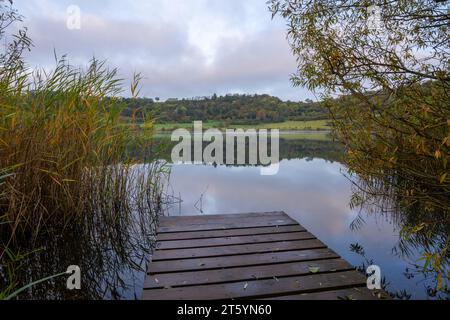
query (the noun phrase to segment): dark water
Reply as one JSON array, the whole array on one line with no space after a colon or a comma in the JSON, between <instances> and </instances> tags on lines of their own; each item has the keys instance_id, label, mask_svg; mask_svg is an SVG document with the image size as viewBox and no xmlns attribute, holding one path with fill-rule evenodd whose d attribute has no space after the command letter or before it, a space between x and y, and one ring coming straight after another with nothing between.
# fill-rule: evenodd
<instances>
[{"instance_id":1,"label":"dark water","mask_svg":"<svg viewBox=\"0 0 450 320\"><path fill-rule=\"evenodd\" d=\"M422 273L410 273L419 256L414 252L407 257L401 255L393 251L399 240L398 229L389 218L361 213L365 221L356 231L349 227L357 216L358 208L352 210L349 205L352 193L352 185L345 175L347 170L339 161L343 151L339 144L325 139L311 141L311 137L299 135L280 140L280 150L281 160L278 174L271 176L262 176L258 167L250 166L244 167L201 165L172 165L170 183L173 195L183 200L169 209L171 215L211 214L275 211L283 210L314 234L331 248L355 266L360 266L366 261L363 257L351 251L350 246L357 243L364 248L366 258L381 267L382 274L388 284L387 289L392 293L405 292L413 299L427 299L427 286L431 284L430 280L426 280Z\"/></svg>"}]
</instances>

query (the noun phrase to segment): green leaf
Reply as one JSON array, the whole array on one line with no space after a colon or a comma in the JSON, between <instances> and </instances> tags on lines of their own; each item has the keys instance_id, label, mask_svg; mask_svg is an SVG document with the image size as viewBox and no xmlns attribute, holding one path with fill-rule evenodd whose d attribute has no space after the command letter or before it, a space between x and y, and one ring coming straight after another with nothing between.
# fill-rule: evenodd
<instances>
[{"instance_id":1,"label":"green leaf","mask_svg":"<svg viewBox=\"0 0 450 320\"><path fill-rule=\"evenodd\" d=\"M32 282L25 286L15 291L11 294L4 299L6 300L11 300L22 292L38 284L45 282L54 278L59 277L68 273L64 272L61 272L63 273L56 274L39 280Z\"/></svg>"},{"instance_id":2,"label":"green leaf","mask_svg":"<svg viewBox=\"0 0 450 320\"><path fill-rule=\"evenodd\" d=\"M309 272L314 273L316 273L320 271L320 268L318 267L309 267Z\"/></svg>"}]
</instances>

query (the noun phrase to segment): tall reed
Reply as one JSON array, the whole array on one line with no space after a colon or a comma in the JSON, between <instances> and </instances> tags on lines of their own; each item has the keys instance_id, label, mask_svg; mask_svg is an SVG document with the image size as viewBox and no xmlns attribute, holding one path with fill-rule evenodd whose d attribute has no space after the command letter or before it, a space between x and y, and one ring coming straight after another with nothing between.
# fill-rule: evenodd
<instances>
[{"instance_id":1,"label":"tall reed","mask_svg":"<svg viewBox=\"0 0 450 320\"><path fill-rule=\"evenodd\" d=\"M74 68L63 58L57 61L55 70L48 72L27 72L19 68L13 73L0 75L0 265L9 265L7 252L18 250L34 250L37 244L52 237L62 237L84 227L82 235L107 242L113 239L139 234L150 240L162 205L162 176L168 174L162 162L137 166L138 160L125 157L127 146L132 143L135 150L141 150L140 158L145 156L147 138L141 128L131 125L124 126L120 121L120 115L123 108L119 95L123 84L115 69L109 70L104 63L93 59L87 69ZM139 77L136 76L131 86L133 96L137 93ZM146 132L151 134L152 122L147 120Z\"/></svg>"},{"instance_id":2,"label":"tall reed","mask_svg":"<svg viewBox=\"0 0 450 320\"><path fill-rule=\"evenodd\" d=\"M2 237L19 235L36 236L42 232L51 231L52 227L64 228L69 224L85 218L92 206L92 193L98 198L110 200L111 209L119 209L125 197L125 186L131 161L122 159L130 133L130 127L120 125L119 120L121 109L120 98L115 98L120 91L121 82L116 75L116 70L108 70L103 63L93 60L87 70L80 70L72 67L62 58L58 62L54 71L48 73L42 72L25 73L10 83L2 83L0 89L0 168L10 168L9 175L5 177L0 189L3 196L0 206L3 218L8 224L2 224Z\"/></svg>"},{"instance_id":3,"label":"tall reed","mask_svg":"<svg viewBox=\"0 0 450 320\"><path fill-rule=\"evenodd\" d=\"M120 98L123 80L117 77L117 69L108 69L104 63L93 59L85 70L71 66L64 57L57 60L53 71L33 71L28 68L22 52L31 50L32 44L26 29L20 26L23 19L10 1L0 0L0 40L5 44L0 51L0 299L11 296L20 286L28 289L21 293L26 297L66 297L67 292L56 293L55 280L46 282L44 287L30 288L29 284L52 275L59 274L70 264L80 264L86 270L91 270L89 290L84 291L86 297L102 298L102 284L120 281L111 269L115 266L122 268L136 264L136 255L149 250L156 223L164 202L162 189L167 175L165 164L160 161L149 161L149 138L152 134L152 121L146 121L143 127L120 124L120 115L124 107ZM140 75L135 75L131 85L131 93L134 98L138 94ZM127 149L133 148L133 159Z\"/></svg>"}]
</instances>

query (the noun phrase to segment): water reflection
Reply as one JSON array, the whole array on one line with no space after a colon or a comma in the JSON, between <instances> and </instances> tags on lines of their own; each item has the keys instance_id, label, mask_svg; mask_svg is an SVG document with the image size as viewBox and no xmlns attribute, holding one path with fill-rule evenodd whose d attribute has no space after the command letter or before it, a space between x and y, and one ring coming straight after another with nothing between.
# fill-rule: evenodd
<instances>
[{"instance_id":1,"label":"water reflection","mask_svg":"<svg viewBox=\"0 0 450 320\"><path fill-rule=\"evenodd\" d=\"M356 243L363 247L367 256L381 267L382 272L389 284L387 289L394 293L406 290L414 300L427 298L427 288L430 284L430 280L426 280L423 274L417 274L413 277L407 272L420 256L413 250L408 257L397 255L393 250L399 243L398 228L389 216L367 215L360 208L351 209L349 205L353 193L352 184L345 176L346 169L339 161L342 154L342 146L331 141L323 141L299 139L285 139L280 142L280 151L281 159L279 173L273 176L261 176L259 168L249 167L194 165L172 165L170 183L174 196L179 197L182 201L170 208L170 215L215 214L283 210L321 239L331 248L357 267L365 262L364 258L348 249ZM350 226L358 215L363 216L365 221L358 230L351 230Z\"/></svg>"},{"instance_id":2,"label":"water reflection","mask_svg":"<svg viewBox=\"0 0 450 320\"><path fill-rule=\"evenodd\" d=\"M127 167L126 180L117 178L117 175L111 175L102 187L112 193L114 188L127 195L120 200L115 197L103 197L103 193L96 193L94 189L86 197L92 198L82 219L67 224L63 228L47 226L45 235L34 237L30 236L14 238L10 243L7 254L9 258L4 265L0 264L0 292L9 286L13 285L13 289L28 288L17 295L7 292L16 299L137 299L141 297L147 262L153 245L156 226L165 201L161 194L161 183L167 179L158 161L151 164ZM63 274L71 264L81 268L81 290L68 290L66 286L68 275ZM61 275L50 280L28 286L36 281L57 274Z\"/></svg>"},{"instance_id":3,"label":"water reflection","mask_svg":"<svg viewBox=\"0 0 450 320\"><path fill-rule=\"evenodd\" d=\"M110 235L99 235L95 237L86 233L86 230L73 230L63 237L57 237L50 242L46 241L39 242L39 248L29 255L25 261L22 270L18 270L20 285L24 285L50 275L64 272L69 265L78 265L81 270L81 290L67 290L66 283L68 276L64 275L51 280L33 286L19 295L18 299L134 299L139 298L142 285L144 279L143 274L146 267L146 258L149 253L150 243L143 237L129 237L137 234L129 230L117 232L114 236Z\"/></svg>"},{"instance_id":4,"label":"water reflection","mask_svg":"<svg viewBox=\"0 0 450 320\"><path fill-rule=\"evenodd\" d=\"M120 217L106 220L98 216L80 226L74 226L68 229L64 238L58 237L41 243L33 242L33 248L42 247L39 251L32 253L22 264L20 283L25 284L43 277L63 271L71 264L80 265L83 274L82 291L68 291L65 287L66 276L36 286L21 294L20 298L33 299L134 299L140 297L145 274L146 260L152 244L152 227L151 222L155 212L162 210L162 205L169 203L168 214L175 215L234 213L283 210L322 240L332 249L355 266L359 266L369 259L381 267L382 273L389 283L387 289L392 292L406 291L414 300L427 298L427 288L434 280L425 278L423 273L413 272L411 267L419 257L419 247L412 249L409 256L402 256L392 251L399 243L399 228L390 215L367 215L368 207L352 209L349 204L354 192L352 183L345 177L346 168L340 163L343 152L342 146L325 136L314 135L290 135L280 140L280 168L278 174L271 176L261 176L258 166L171 165L170 180L159 180L155 183L168 185L172 200L162 199L159 193L151 194L153 208L145 208L148 215L138 215L141 221ZM156 140L150 155L170 161L170 143L165 136ZM350 250L351 245L357 244L365 250L365 258ZM356 231L349 228L359 215L365 220ZM5 269L0 269L0 288L5 285ZM132 155L141 150L130 147L129 153ZM144 170L145 166L139 165L138 170Z\"/></svg>"},{"instance_id":5,"label":"water reflection","mask_svg":"<svg viewBox=\"0 0 450 320\"><path fill-rule=\"evenodd\" d=\"M331 138L328 133L297 133L291 132L287 134L283 132L280 137L279 150L279 154L280 160L286 160L304 158L309 159L318 158L325 159L329 161L341 161L343 153L343 147L339 144L331 140ZM170 135L166 134L160 134L153 142L153 146L151 149L151 153L161 159L171 162L171 149L179 142L174 142L170 141ZM139 148L130 146L128 151L130 156L134 156L140 152ZM246 153L246 159L248 164L248 138L245 147ZM226 150L224 145L224 159L223 163L226 163ZM203 150L208 144L208 142L203 142ZM270 150L270 138L269 143L268 150ZM235 148L235 161L236 159L236 146ZM191 159L193 159L193 147L192 152ZM234 161L235 165L238 162Z\"/></svg>"}]
</instances>

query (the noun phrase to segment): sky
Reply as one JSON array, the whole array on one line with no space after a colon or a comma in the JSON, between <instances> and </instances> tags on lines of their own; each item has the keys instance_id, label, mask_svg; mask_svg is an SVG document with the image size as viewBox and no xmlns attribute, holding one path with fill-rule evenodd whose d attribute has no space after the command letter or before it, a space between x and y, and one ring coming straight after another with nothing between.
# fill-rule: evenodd
<instances>
[{"instance_id":1,"label":"sky","mask_svg":"<svg viewBox=\"0 0 450 320\"><path fill-rule=\"evenodd\" d=\"M141 97L179 98L232 93L261 94L265 93L277 96L284 100L296 101L315 98L313 94L304 88L292 87L289 76L296 71L296 63L286 39L286 22L279 18L272 19L265 0L137 0L133 1L51 0L16 0L14 5L25 18L24 23L35 46L27 56L27 60L32 67L49 68L54 66L54 51L59 55L67 54L70 64L84 66L94 56L101 60L106 60L108 66L118 68L120 77L130 80L134 72L140 72L143 78L141 92ZM72 5L80 9L79 28L68 28L67 24L74 26L75 17Z\"/></svg>"}]
</instances>

